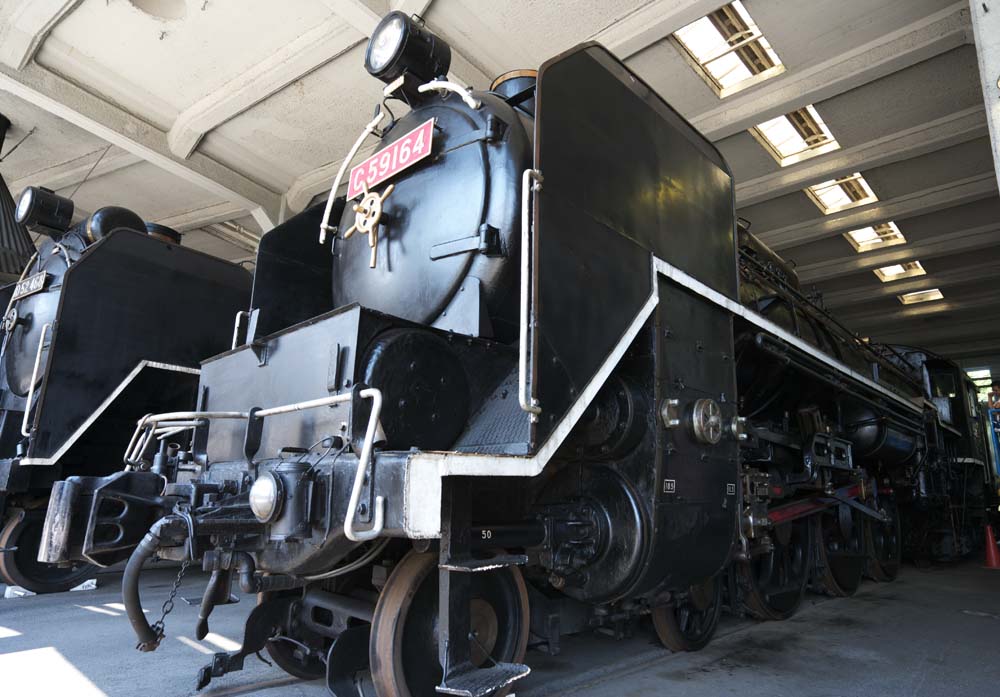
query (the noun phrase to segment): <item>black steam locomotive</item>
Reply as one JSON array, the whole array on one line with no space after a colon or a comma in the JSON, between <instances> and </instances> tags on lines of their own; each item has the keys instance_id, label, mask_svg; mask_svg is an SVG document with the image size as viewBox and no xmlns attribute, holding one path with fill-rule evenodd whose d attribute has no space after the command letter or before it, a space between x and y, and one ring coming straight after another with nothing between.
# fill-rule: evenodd
<instances>
[{"instance_id":1,"label":"black steam locomotive","mask_svg":"<svg viewBox=\"0 0 1000 697\"><path fill-rule=\"evenodd\" d=\"M61 568L37 562L49 492L53 482L71 475L103 476L121 469L121 454L137 414L189 405L196 395L198 361L230 346L233 318L249 298L250 274L237 266L180 246L180 234L163 226L145 222L134 213L120 207L105 207L72 226L73 202L44 189L31 187L19 198L17 220L44 236L37 252L26 265L19 281L3 289L4 314L0 363L0 575L7 582L40 593L67 590L94 570L83 561Z\"/></svg>"},{"instance_id":2,"label":"black steam locomotive","mask_svg":"<svg viewBox=\"0 0 1000 697\"><path fill-rule=\"evenodd\" d=\"M290 219L262 238L243 344L204 362L193 409L142 417L126 451L126 470L103 478L72 477L56 484L45 523L45 560L127 561L123 600L143 651L156 649L165 628L144 617L139 597L139 571L151 556L198 562L210 573L196 634L204 638L213 606L228 601L232 582L259 596L238 652L217 654L200 675L199 686L236 669L262 648L294 676L325 677L333 694L355 694L358 676L370 674L377 695L494 695L530 671L523 661L529 642L556 651L561 635L596 626L618 629L647 614L667 647L690 651L709 641L724 601L775 620L794 613L810 580L832 593L851 593L865 573L888 580L898 572L900 531L895 494L931 456L928 415L936 414L910 364L853 336L799 290L794 271L735 223L732 175L719 152L601 45L584 44L531 71L509 72L481 93L446 81L451 49L417 22L396 11L380 22L367 49L366 68L386 84L383 103L346 158L328 200ZM383 147L348 173L347 166L372 133Z\"/></svg>"}]
</instances>

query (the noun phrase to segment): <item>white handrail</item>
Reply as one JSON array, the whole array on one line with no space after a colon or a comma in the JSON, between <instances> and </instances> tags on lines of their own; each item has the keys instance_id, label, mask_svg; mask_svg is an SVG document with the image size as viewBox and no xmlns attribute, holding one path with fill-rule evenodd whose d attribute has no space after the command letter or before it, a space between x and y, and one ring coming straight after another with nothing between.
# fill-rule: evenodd
<instances>
[{"instance_id":1,"label":"white handrail","mask_svg":"<svg viewBox=\"0 0 1000 697\"><path fill-rule=\"evenodd\" d=\"M354 519L374 445L379 429L379 421L382 404L382 392L375 388L364 388L358 394L362 399L372 399L372 406L358 463L347 513L344 522L345 535L352 541L360 542L373 539L381 535L384 528L385 512L385 496L376 496L372 528L365 530L355 530ZM161 434L168 435L197 426L212 419L248 419L251 412L237 411L190 411L151 414L141 418L126 451L126 465L130 467L142 454L152 439ZM349 401L354 397L350 392L259 410L253 414L260 418L333 405Z\"/></svg>"},{"instance_id":2,"label":"white handrail","mask_svg":"<svg viewBox=\"0 0 1000 697\"><path fill-rule=\"evenodd\" d=\"M30 437L31 433L28 423L30 414L32 410L32 402L38 377L38 373L47 334L52 330L52 322L43 325L40 335L39 342L33 367L29 389L25 405L25 409L22 421L21 434L26 437Z\"/></svg>"},{"instance_id":3,"label":"white handrail","mask_svg":"<svg viewBox=\"0 0 1000 697\"><path fill-rule=\"evenodd\" d=\"M385 111L381 108L375 117L367 124L341 164L329 194L320 227L320 234L319 241L322 245L325 241L327 232L333 229L329 225L329 221L337 191L345 173L364 141L375 129L385 116Z\"/></svg>"},{"instance_id":4,"label":"white handrail","mask_svg":"<svg viewBox=\"0 0 1000 697\"><path fill-rule=\"evenodd\" d=\"M384 519L385 499L383 495L376 496L373 525L370 529L359 531L354 529L354 517L357 510L364 481L378 427L379 417L382 404L382 395L379 389L367 388L359 391L359 397L372 399L372 407L356 472L351 495L344 523L345 535L351 540L357 542L368 541L381 535L384 527Z\"/></svg>"},{"instance_id":5,"label":"white handrail","mask_svg":"<svg viewBox=\"0 0 1000 697\"><path fill-rule=\"evenodd\" d=\"M480 100L474 98L470 90L456 83L446 80L433 80L418 87L418 92L423 93L431 91L445 91L457 94L469 108L476 110L480 108L482 104Z\"/></svg>"},{"instance_id":6,"label":"white handrail","mask_svg":"<svg viewBox=\"0 0 1000 697\"><path fill-rule=\"evenodd\" d=\"M532 270L537 274L537 269L532 269L532 264L537 261L536 236L531 234L530 197L531 192L541 190L542 174L537 170L528 168L523 172L521 185L521 268L520 305L519 358L519 379L518 396L521 409L531 414L532 421L537 421L537 416L542 411L534 394L534 385L529 389L528 369L529 365L529 334L532 342L531 361L535 361L537 343L535 339L535 318L531 307L531 284Z\"/></svg>"}]
</instances>

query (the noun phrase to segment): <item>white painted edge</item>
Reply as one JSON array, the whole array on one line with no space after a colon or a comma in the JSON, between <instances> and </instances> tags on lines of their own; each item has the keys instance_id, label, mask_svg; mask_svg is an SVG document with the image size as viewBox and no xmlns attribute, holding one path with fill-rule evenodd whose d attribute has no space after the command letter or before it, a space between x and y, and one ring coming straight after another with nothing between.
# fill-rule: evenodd
<instances>
[{"instance_id":1,"label":"white painted edge","mask_svg":"<svg viewBox=\"0 0 1000 697\"><path fill-rule=\"evenodd\" d=\"M492 476L531 477L540 473L590 405L655 309L659 300L655 272L651 270L652 280L651 293L614 348L546 441L534 456L487 455L475 453L445 452L416 452L408 459L404 491L403 514L404 529L406 536L415 539L440 537L441 478L447 476Z\"/></svg>"},{"instance_id":2,"label":"white painted edge","mask_svg":"<svg viewBox=\"0 0 1000 697\"><path fill-rule=\"evenodd\" d=\"M124 390L138 375L145 367L195 375L200 375L200 370L187 367L153 361L142 360L71 436L66 440L55 454L49 458L24 458L18 463L23 466L50 466L56 464L86 431L107 409Z\"/></svg>"},{"instance_id":3,"label":"white painted edge","mask_svg":"<svg viewBox=\"0 0 1000 697\"><path fill-rule=\"evenodd\" d=\"M913 411L920 414L921 408L907 398L890 390L864 375L855 371L839 361L829 356L778 325L718 292L665 261L655 258L654 266L658 272L716 304L739 316L787 343L828 365L843 374L861 383Z\"/></svg>"},{"instance_id":4,"label":"white painted edge","mask_svg":"<svg viewBox=\"0 0 1000 697\"><path fill-rule=\"evenodd\" d=\"M740 317L910 410L920 414L921 407L834 359L774 323L706 285L678 268L659 258L652 257L653 281L651 294L610 354L556 428L533 457L453 452L414 452L408 460L404 486L403 526L406 536L412 539L438 538L440 534L441 478L451 476L532 477L540 474L602 387L658 304L657 273L664 276L728 311Z\"/></svg>"}]
</instances>

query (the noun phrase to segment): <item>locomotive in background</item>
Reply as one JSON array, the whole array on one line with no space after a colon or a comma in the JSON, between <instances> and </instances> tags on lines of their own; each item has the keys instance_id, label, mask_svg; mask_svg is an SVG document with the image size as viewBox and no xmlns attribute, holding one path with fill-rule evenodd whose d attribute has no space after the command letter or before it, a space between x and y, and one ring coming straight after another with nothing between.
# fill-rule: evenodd
<instances>
[{"instance_id":1,"label":"locomotive in background","mask_svg":"<svg viewBox=\"0 0 1000 697\"><path fill-rule=\"evenodd\" d=\"M249 298L250 274L237 266L181 246L179 233L160 225L145 222L133 212L119 207L105 207L72 225L73 202L42 188L30 187L20 196L15 219L43 238L17 282L3 289L4 312L0 353L0 578L37 593L68 590L94 570L85 560L61 568L37 562L51 483L70 475L102 476L119 469L130 426L140 413L189 404L196 394L198 361L229 346L232 318Z\"/></svg>"},{"instance_id":2,"label":"locomotive in background","mask_svg":"<svg viewBox=\"0 0 1000 697\"><path fill-rule=\"evenodd\" d=\"M345 697L369 674L377 695L496 694L529 672L523 657L530 641L557 651L560 636L597 625L617 630L648 614L665 646L695 650L711 639L725 598L764 618L781 619L794 613L810 580L836 595L853 593L865 572L888 581L899 571L900 535L897 494L928 459L930 418L938 414L910 369L856 338L801 293L793 270L735 222L732 175L719 152L603 47L586 43L531 70L503 75L485 92L446 81L451 49L418 22L394 11L374 31L365 59L369 73L386 83L383 102L347 156L326 201L294 217L263 236L243 345L203 362L197 400L190 409L142 417L126 450L126 470L104 477L71 477L55 485L46 521L43 558L50 562L128 560L122 598L143 651L155 650L165 633L162 621L149 625L138 594L142 564L152 556L200 562L211 573L195 634L206 636L213 606L228 601L232 583L259 595L239 651L217 654L200 674L199 685L243 667L244 658L264 648L289 674L325 678L332 693ZM373 133L383 148L348 172L350 162Z\"/></svg>"}]
</instances>

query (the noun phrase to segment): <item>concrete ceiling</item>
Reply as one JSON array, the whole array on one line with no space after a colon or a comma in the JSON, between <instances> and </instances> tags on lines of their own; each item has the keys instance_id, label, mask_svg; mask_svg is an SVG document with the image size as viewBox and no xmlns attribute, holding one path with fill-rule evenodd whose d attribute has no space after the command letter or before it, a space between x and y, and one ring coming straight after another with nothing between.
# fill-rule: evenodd
<instances>
[{"instance_id":1,"label":"concrete ceiling","mask_svg":"<svg viewBox=\"0 0 1000 697\"><path fill-rule=\"evenodd\" d=\"M670 38L671 32L725 4L719 0L508 0L490 3L467 0L0 0L0 110L14 122L6 148L35 130L0 167L15 193L30 183L72 193L82 212L113 203L186 231L188 245L230 259L249 259L255 237L326 190L345 153L371 113L381 86L362 69L364 43L381 15L392 8L418 14L454 47L453 78L480 87L508 68L530 67L585 39L602 41L720 147L736 174L738 213L752 222L752 229L798 267L805 285L824 293L827 303L849 326L874 339L928 346L976 365L1000 364L1000 293L994 292L994 270L1000 262L1000 209L968 3L943 0L841 0L837 3L790 0L743 0L747 9L787 67L782 74L722 100L691 67ZM814 105L840 144L840 149L782 168L746 129L808 104ZM825 216L802 191L807 185L861 171L879 202ZM908 240L905 244L858 255L841 233L892 219ZM883 284L871 269L908 260L921 260L927 275ZM904 307L896 297L899 293L937 287L945 300Z\"/></svg>"}]
</instances>

